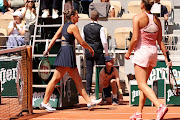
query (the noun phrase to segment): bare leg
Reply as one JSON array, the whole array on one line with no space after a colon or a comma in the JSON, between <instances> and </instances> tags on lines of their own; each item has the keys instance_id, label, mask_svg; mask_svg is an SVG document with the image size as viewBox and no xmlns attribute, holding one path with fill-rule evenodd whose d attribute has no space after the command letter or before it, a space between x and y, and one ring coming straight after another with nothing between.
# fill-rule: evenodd
<instances>
[{"instance_id":1,"label":"bare leg","mask_svg":"<svg viewBox=\"0 0 180 120\"><path fill-rule=\"evenodd\" d=\"M112 97L109 97L104 99L106 100L108 104L112 104Z\"/></svg>"},{"instance_id":2,"label":"bare leg","mask_svg":"<svg viewBox=\"0 0 180 120\"><path fill-rule=\"evenodd\" d=\"M66 68L64 67L56 67L56 69L54 73L52 78L48 84L46 88L46 90L43 102L44 104L48 103L51 95L54 89L56 84L58 83L65 73L66 72Z\"/></svg>"},{"instance_id":3,"label":"bare leg","mask_svg":"<svg viewBox=\"0 0 180 120\"><path fill-rule=\"evenodd\" d=\"M143 108L146 101L146 97L147 98L144 93L140 90L139 104L138 110L137 111L138 113L142 113ZM149 67L147 70L146 81L146 83L151 73L153 67Z\"/></svg>"},{"instance_id":4,"label":"bare leg","mask_svg":"<svg viewBox=\"0 0 180 120\"><path fill-rule=\"evenodd\" d=\"M115 79L112 79L110 82L112 90L113 95L114 94L117 94L117 84Z\"/></svg>"},{"instance_id":5,"label":"bare leg","mask_svg":"<svg viewBox=\"0 0 180 120\"><path fill-rule=\"evenodd\" d=\"M76 68L68 68L67 70L70 76L71 76L75 83L76 87L77 90L80 94L85 100L87 103L90 103L91 101L90 97L88 96L82 83L82 80L80 76L79 77L78 69Z\"/></svg>"},{"instance_id":6,"label":"bare leg","mask_svg":"<svg viewBox=\"0 0 180 120\"><path fill-rule=\"evenodd\" d=\"M137 65L135 65L135 74L138 85L138 87L150 101L152 101L157 108L161 107L160 106L160 104L153 90L148 86L146 80L147 82L146 78L147 80L147 74L149 70L149 73L152 69L152 67L146 68L141 67ZM141 102L141 106L142 108L142 104Z\"/></svg>"}]
</instances>

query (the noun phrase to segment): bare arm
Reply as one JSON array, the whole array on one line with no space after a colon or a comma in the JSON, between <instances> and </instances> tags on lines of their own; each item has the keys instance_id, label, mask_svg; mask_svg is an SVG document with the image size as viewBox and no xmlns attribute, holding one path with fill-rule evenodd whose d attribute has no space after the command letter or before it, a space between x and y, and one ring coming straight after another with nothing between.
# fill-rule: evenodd
<instances>
[{"instance_id":1,"label":"bare arm","mask_svg":"<svg viewBox=\"0 0 180 120\"><path fill-rule=\"evenodd\" d=\"M123 99L123 94L120 82L119 74L119 70L118 72L117 68L113 67L115 68L114 71L117 84L119 95L119 101L122 101Z\"/></svg>"},{"instance_id":2,"label":"bare arm","mask_svg":"<svg viewBox=\"0 0 180 120\"><path fill-rule=\"evenodd\" d=\"M104 87L103 83L104 79L103 77L104 75L103 69L104 70L103 68L102 68L99 75L99 93L102 93L102 91Z\"/></svg>"},{"instance_id":3,"label":"bare arm","mask_svg":"<svg viewBox=\"0 0 180 120\"><path fill-rule=\"evenodd\" d=\"M45 50L43 54L45 55L50 51L56 40L60 37L62 32L62 27L64 26L61 26L56 33L52 39L48 47L48 50L46 52Z\"/></svg>"},{"instance_id":4,"label":"bare arm","mask_svg":"<svg viewBox=\"0 0 180 120\"><path fill-rule=\"evenodd\" d=\"M167 51L165 46L162 40L162 29L161 24L159 18L156 17L157 22L159 23L158 26L159 28L157 41L159 46L162 51L163 54L165 58L165 60L168 66L168 63L169 65L167 58L166 51ZM171 64L171 63L170 62L170 64Z\"/></svg>"},{"instance_id":5,"label":"bare arm","mask_svg":"<svg viewBox=\"0 0 180 120\"><path fill-rule=\"evenodd\" d=\"M14 26L13 28L9 28L8 31L8 35L10 35L14 29Z\"/></svg>"},{"instance_id":6,"label":"bare arm","mask_svg":"<svg viewBox=\"0 0 180 120\"><path fill-rule=\"evenodd\" d=\"M117 69L117 68L114 67L114 71L117 84L118 88L119 89L117 90L122 89L120 83L119 73Z\"/></svg>"},{"instance_id":7,"label":"bare arm","mask_svg":"<svg viewBox=\"0 0 180 120\"><path fill-rule=\"evenodd\" d=\"M168 14L164 14L164 18L166 22L168 19L169 14L167 13Z\"/></svg>"},{"instance_id":8,"label":"bare arm","mask_svg":"<svg viewBox=\"0 0 180 120\"><path fill-rule=\"evenodd\" d=\"M125 54L125 58L127 59L131 59L129 58L131 54L131 53L134 49L138 41L139 27L138 16L134 16L133 19L133 34L130 44L130 46L127 53Z\"/></svg>"},{"instance_id":9,"label":"bare arm","mask_svg":"<svg viewBox=\"0 0 180 120\"><path fill-rule=\"evenodd\" d=\"M86 49L89 49L89 51L92 55L93 57L94 55L94 51L82 38L79 31L78 27L75 25L74 25L72 29L74 29L72 31L75 37L80 44L80 45Z\"/></svg>"}]
</instances>

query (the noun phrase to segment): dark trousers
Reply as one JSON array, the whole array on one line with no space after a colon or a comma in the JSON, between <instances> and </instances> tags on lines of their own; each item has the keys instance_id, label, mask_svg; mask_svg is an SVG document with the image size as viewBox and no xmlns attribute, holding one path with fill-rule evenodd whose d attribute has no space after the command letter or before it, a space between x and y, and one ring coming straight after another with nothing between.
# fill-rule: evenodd
<instances>
[{"instance_id":1,"label":"dark trousers","mask_svg":"<svg viewBox=\"0 0 180 120\"><path fill-rule=\"evenodd\" d=\"M84 14L88 14L89 16L89 4L93 1L81 1L81 4L83 9L82 13Z\"/></svg>"},{"instance_id":2,"label":"dark trousers","mask_svg":"<svg viewBox=\"0 0 180 120\"><path fill-rule=\"evenodd\" d=\"M102 54L97 54L95 53L93 58L91 54L88 53L90 52L86 52L85 56L86 58L86 89L87 93L90 93L91 92L92 80L93 70L94 62L96 62L96 65L105 65L105 60L103 52Z\"/></svg>"},{"instance_id":3,"label":"dark trousers","mask_svg":"<svg viewBox=\"0 0 180 120\"><path fill-rule=\"evenodd\" d=\"M77 2L73 0L73 9L77 10L78 12L79 14L80 12L80 2Z\"/></svg>"},{"instance_id":4,"label":"dark trousers","mask_svg":"<svg viewBox=\"0 0 180 120\"><path fill-rule=\"evenodd\" d=\"M60 6L60 2L63 2L60 0L43 0L43 9L48 9L52 8L54 9L58 9L62 6ZM51 6L52 6L52 7L51 8Z\"/></svg>"}]
</instances>

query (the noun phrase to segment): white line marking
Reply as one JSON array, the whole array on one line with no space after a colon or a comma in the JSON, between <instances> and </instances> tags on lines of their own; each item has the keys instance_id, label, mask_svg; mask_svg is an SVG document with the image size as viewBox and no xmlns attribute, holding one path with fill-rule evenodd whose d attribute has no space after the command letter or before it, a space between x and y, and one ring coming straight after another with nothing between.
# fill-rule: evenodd
<instances>
[{"instance_id":1,"label":"white line marking","mask_svg":"<svg viewBox=\"0 0 180 120\"><path fill-rule=\"evenodd\" d=\"M30 119L35 119L44 120L42 119L49 120L53 120L51 119L58 120L110 120L110 119L86 119L88 118L84 119L80 119L66 118L32 118ZM122 114L120 115L125 114L129 114L129 115L134 113L86 113L89 114L112 114L113 115ZM72 115L72 113L76 114L78 112L55 112L58 113L71 113ZM167 114L172 115L180 115L180 113L167 113L166 116ZM128 120L130 119L114 119L112 117L111 120ZM145 114L157 114L155 113L142 113ZM145 120L155 120L153 119L142 119ZM85 112L84 114L86 114Z\"/></svg>"},{"instance_id":2,"label":"white line marking","mask_svg":"<svg viewBox=\"0 0 180 120\"><path fill-rule=\"evenodd\" d=\"M135 114L133 113L82 113L85 114ZM66 112L62 111L64 112L55 112L58 113L69 113L73 114L74 113L75 114L80 112ZM179 115L180 115L180 113L166 113L166 114ZM158 114L156 113L141 113L144 114Z\"/></svg>"}]
</instances>

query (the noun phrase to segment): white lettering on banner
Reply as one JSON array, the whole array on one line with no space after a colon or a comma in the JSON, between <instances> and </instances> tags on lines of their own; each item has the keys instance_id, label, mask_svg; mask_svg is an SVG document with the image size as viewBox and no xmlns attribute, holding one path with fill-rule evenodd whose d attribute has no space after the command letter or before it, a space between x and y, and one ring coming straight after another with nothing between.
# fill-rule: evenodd
<instances>
[{"instance_id":1,"label":"white lettering on banner","mask_svg":"<svg viewBox=\"0 0 180 120\"><path fill-rule=\"evenodd\" d=\"M152 69L152 71L149 77L149 80L153 80L166 79L167 78L167 74L168 72L167 67L160 67L162 68L158 68ZM180 78L180 71L176 70L178 69L173 69L174 76L178 78L179 76Z\"/></svg>"},{"instance_id":2,"label":"white lettering on banner","mask_svg":"<svg viewBox=\"0 0 180 120\"><path fill-rule=\"evenodd\" d=\"M1 88L1 92L5 89L1 86L4 84L8 81L15 80L16 83L17 81L16 80L17 68L13 68L9 69L6 70L5 68L1 68L0 70L0 74Z\"/></svg>"},{"instance_id":3,"label":"white lettering on banner","mask_svg":"<svg viewBox=\"0 0 180 120\"><path fill-rule=\"evenodd\" d=\"M45 92L34 92L33 95L33 101L32 99L33 103L34 106L35 102L36 101L40 99L44 99ZM52 94L50 98L51 101L55 102L56 98L57 100L57 95L53 94Z\"/></svg>"},{"instance_id":4,"label":"white lettering on banner","mask_svg":"<svg viewBox=\"0 0 180 120\"><path fill-rule=\"evenodd\" d=\"M167 68L163 67L159 68L152 69L152 71L150 75L149 80L153 80L166 79L167 73L167 71L168 73Z\"/></svg>"},{"instance_id":5,"label":"white lettering on banner","mask_svg":"<svg viewBox=\"0 0 180 120\"><path fill-rule=\"evenodd\" d=\"M7 81L10 81L12 78L12 70L11 69L7 69L6 76Z\"/></svg>"},{"instance_id":6,"label":"white lettering on banner","mask_svg":"<svg viewBox=\"0 0 180 120\"><path fill-rule=\"evenodd\" d=\"M132 93L132 102L136 101L135 100L135 97L138 97L140 95L140 91L138 89L137 91L133 90Z\"/></svg>"},{"instance_id":7,"label":"white lettering on banner","mask_svg":"<svg viewBox=\"0 0 180 120\"><path fill-rule=\"evenodd\" d=\"M167 102L171 101L170 100L170 97L174 96L173 92L169 89L167 92Z\"/></svg>"}]
</instances>

